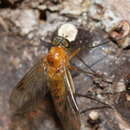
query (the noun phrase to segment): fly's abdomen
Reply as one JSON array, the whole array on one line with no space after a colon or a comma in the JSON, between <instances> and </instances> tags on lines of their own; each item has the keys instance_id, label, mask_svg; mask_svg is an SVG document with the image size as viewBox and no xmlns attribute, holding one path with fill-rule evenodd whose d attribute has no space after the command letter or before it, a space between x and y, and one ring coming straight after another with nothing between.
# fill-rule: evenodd
<instances>
[{"instance_id":1,"label":"fly's abdomen","mask_svg":"<svg viewBox=\"0 0 130 130\"><path fill-rule=\"evenodd\" d=\"M79 115L77 115L77 113L69 106L72 106L68 103L70 103L67 98L67 91L65 87L64 81L64 77L63 79L57 80L53 80L49 83L52 83L50 84L51 86L49 87L51 92L52 97L56 112L61 123L64 129L65 130L80 130L80 125L79 121L80 123L79 119L80 119Z\"/></svg>"},{"instance_id":2,"label":"fly's abdomen","mask_svg":"<svg viewBox=\"0 0 130 130\"><path fill-rule=\"evenodd\" d=\"M63 101L66 95L66 92L64 84L64 80L61 78L58 80L51 80L50 84L51 83L49 86L51 87L49 87L52 97L53 100L55 105L61 105L59 104L63 105L61 104L65 101Z\"/></svg>"}]
</instances>

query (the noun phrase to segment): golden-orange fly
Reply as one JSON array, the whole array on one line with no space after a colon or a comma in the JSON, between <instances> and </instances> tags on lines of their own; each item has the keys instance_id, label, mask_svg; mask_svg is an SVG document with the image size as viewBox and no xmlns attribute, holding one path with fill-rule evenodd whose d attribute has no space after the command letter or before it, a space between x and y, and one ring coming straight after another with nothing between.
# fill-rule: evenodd
<instances>
[{"instance_id":1,"label":"golden-orange fly","mask_svg":"<svg viewBox=\"0 0 130 130\"><path fill-rule=\"evenodd\" d=\"M67 48L69 45L69 41L66 39L60 36L56 36L54 39L53 43L54 47L51 48L47 56L41 58L39 62L31 68L31 69L23 78L17 85L12 92L10 99L10 104L17 110L19 109L29 102L33 100L37 97L39 92L42 92L43 96L44 94L45 96L48 91L50 93L55 107L56 112L61 123L64 129L65 130L80 130L80 125L81 127L80 120L80 115L76 101L74 96L75 90L73 81L69 70L71 67L70 63L69 63L72 57L76 55L78 51L74 51L74 53L70 54L68 53Z\"/></svg>"}]
</instances>

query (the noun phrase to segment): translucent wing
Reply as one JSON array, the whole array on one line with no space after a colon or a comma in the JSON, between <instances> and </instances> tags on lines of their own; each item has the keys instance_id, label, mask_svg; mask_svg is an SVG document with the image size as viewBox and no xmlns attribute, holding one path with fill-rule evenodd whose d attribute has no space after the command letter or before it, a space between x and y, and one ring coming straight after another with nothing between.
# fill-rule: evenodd
<instances>
[{"instance_id":1,"label":"translucent wing","mask_svg":"<svg viewBox=\"0 0 130 130\"><path fill-rule=\"evenodd\" d=\"M64 86L62 86L60 87L65 87L66 93L65 91L65 95L59 97L58 102L57 102L54 100L55 105L57 114L59 118L64 129L65 130L80 130L80 116L78 108L76 101L74 97L74 91L75 93L73 81L70 73L68 69L66 67L65 69L65 73L63 81L64 79Z\"/></svg>"},{"instance_id":2,"label":"translucent wing","mask_svg":"<svg viewBox=\"0 0 130 130\"><path fill-rule=\"evenodd\" d=\"M31 68L29 72L27 72L23 78L17 85L13 90L11 95L10 98L10 105L12 110L15 111L19 109L24 105L31 101L35 102L37 101L37 97L41 96L45 96L45 95L47 91L47 75L46 66L44 62L44 61L43 57L38 63Z\"/></svg>"},{"instance_id":3,"label":"translucent wing","mask_svg":"<svg viewBox=\"0 0 130 130\"><path fill-rule=\"evenodd\" d=\"M74 96L75 92L75 89L72 77L69 70L67 69L65 69L65 86L67 90L68 94L67 97L68 95L69 99L72 103L71 104L73 105L73 109L78 112L79 112L79 110Z\"/></svg>"},{"instance_id":4,"label":"translucent wing","mask_svg":"<svg viewBox=\"0 0 130 130\"><path fill-rule=\"evenodd\" d=\"M71 122L67 124L69 125L68 130L70 129L73 130L80 130L80 124L81 126L80 121L80 115L76 100L74 96L75 92L75 89L72 77L69 70L66 68L65 73L65 86L67 90L67 97L65 103L65 115L67 115L68 121L69 122Z\"/></svg>"}]
</instances>

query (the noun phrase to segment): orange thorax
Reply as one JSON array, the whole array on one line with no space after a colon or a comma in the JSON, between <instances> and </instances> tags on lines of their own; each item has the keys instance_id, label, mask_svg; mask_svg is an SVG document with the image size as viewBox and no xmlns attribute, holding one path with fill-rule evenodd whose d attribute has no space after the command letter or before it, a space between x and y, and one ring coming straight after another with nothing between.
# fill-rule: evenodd
<instances>
[{"instance_id":1,"label":"orange thorax","mask_svg":"<svg viewBox=\"0 0 130 130\"><path fill-rule=\"evenodd\" d=\"M69 57L67 52L65 48L63 47L52 47L50 51L47 56L48 68L48 73L50 78L57 79L57 78L60 79L64 73L64 67L67 67L69 64Z\"/></svg>"}]
</instances>

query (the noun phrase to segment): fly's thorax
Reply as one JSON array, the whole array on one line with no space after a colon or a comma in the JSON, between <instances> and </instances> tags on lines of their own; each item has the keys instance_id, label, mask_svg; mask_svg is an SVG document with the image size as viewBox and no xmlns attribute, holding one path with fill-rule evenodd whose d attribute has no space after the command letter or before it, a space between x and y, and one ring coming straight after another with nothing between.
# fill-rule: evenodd
<instances>
[{"instance_id":1,"label":"fly's thorax","mask_svg":"<svg viewBox=\"0 0 130 130\"><path fill-rule=\"evenodd\" d=\"M48 75L51 80L62 80L64 76L64 72L65 73L63 68L59 68L57 69L51 66L48 66L47 71L48 71Z\"/></svg>"},{"instance_id":2,"label":"fly's thorax","mask_svg":"<svg viewBox=\"0 0 130 130\"><path fill-rule=\"evenodd\" d=\"M48 52L47 60L49 65L53 67L59 69L57 68L62 68L63 66L67 66L69 62L69 58L66 48L62 47L58 46L60 47L52 47L49 53Z\"/></svg>"},{"instance_id":3,"label":"fly's thorax","mask_svg":"<svg viewBox=\"0 0 130 130\"><path fill-rule=\"evenodd\" d=\"M69 64L69 57L67 51L64 47L52 47L50 51L47 56L48 69L48 73L49 75L55 77L53 78L57 77L57 78L64 74L64 68L68 66Z\"/></svg>"}]
</instances>

